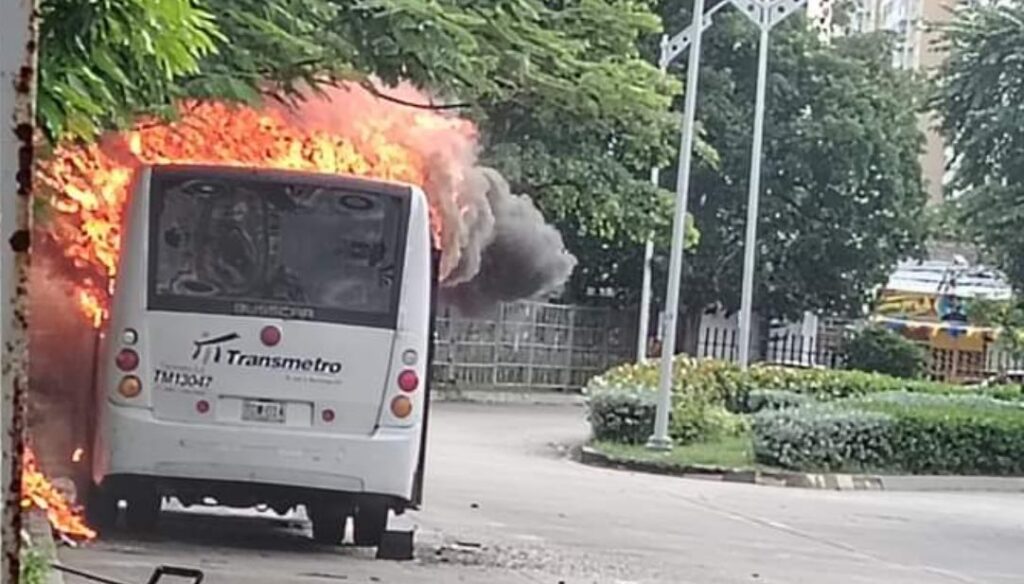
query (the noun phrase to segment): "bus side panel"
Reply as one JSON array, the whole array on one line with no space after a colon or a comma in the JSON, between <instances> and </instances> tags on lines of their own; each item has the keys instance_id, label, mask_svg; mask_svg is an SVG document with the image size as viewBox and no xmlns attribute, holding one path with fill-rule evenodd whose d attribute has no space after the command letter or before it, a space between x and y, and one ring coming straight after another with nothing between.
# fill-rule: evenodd
<instances>
[{"instance_id":1,"label":"bus side panel","mask_svg":"<svg viewBox=\"0 0 1024 584\"><path fill-rule=\"evenodd\" d=\"M441 254L439 250L433 249L431 255L430 290L430 300L428 334L428 342L424 386L424 413L423 418L421 444L413 488L412 506L417 509L422 505L429 420L434 357L436 341L436 326L439 280L439 266Z\"/></svg>"}]
</instances>

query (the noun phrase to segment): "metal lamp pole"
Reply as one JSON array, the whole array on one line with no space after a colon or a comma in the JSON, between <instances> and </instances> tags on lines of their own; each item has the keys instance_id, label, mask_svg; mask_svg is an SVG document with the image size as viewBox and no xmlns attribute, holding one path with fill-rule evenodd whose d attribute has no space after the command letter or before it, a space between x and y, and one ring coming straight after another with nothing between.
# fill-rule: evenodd
<instances>
[{"instance_id":1,"label":"metal lamp pole","mask_svg":"<svg viewBox=\"0 0 1024 584\"><path fill-rule=\"evenodd\" d=\"M739 352L739 362L742 368L749 367L752 318L753 286L756 252L756 237L759 203L768 57L769 35L772 28L805 4L807 0L778 0L774 2L764 2L753 0L730 0L759 27L760 35L754 118L753 139L749 185L748 208L744 248L744 257L739 324L740 339Z\"/></svg>"},{"instance_id":2,"label":"metal lamp pole","mask_svg":"<svg viewBox=\"0 0 1024 584\"><path fill-rule=\"evenodd\" d=\"M649 328L651 297L652 263L654 249L653 236L649 236L645 243L645 247L638 331L637 363L647 361L647 339L649 332ZM689 47L694 37L693 33L696 16L691 25L673 37L663 36L661 42L659 56L659 67L662 73L666 74L669 66ZM727 4L729 0L723 0L706 12L701 25L701 33L712 24L712 16ZM652 167L651 172L651 182L657 188L660 184L660 171L659 167ZM685 90L689 91L689 84Z\"/></svg>"},{"instance_id":3,"label":"metal lamp pole","mask_svg":"<svg viewBox=\"0 0 1024 584\"><path fill-rule=\"evenodd\" d=\"M686 90L677 182L671 254L664 315L664 338L660 363L658 397L654 433L646 445L653 449L670 449L672 444L668 432L673 368L682 266L682 258L693 144L693 132L698 84L702 32L711 24L711 16L727 4L732 4L754 21L761 30L754 139L751 175L758 177L751 180L746 241L743 298L741 313L741 359L745 367L749 360L749 339L756 225L765 102L765 85L767 73L768 34L773 27L805 4L807 0L778 0L771 2L760 0L724 0L704 14L704 0L694 0L693 19L690 26L667 43L663 38L660 65L663 70L689 45L691 49L687 71ZM649 260L645 264L645 286L641 297L645 307L649 304ZM642 308L641 318L650 313ZM646 321L640 330L646 331ZM656 173L652 171L652 179L656 179Z\"/></svg>"},{"instance_id":4,"label":"metal lamp pole","mask_svg":"<svg viewBox=\"0 0 1024 584\"><path fill-rule=\"evenodd\" d=\"M671 405L671 393L676 334L676 323L678 310L682 269L682 258L686 227L685 223L688 201L693 145L695 114L699 75L701 40L705 21L708 17L704 15L704 0L694 0L692 24L683 33L689 32L690 49L685 90L685 98L676 192L669 274L667 286L664 325L664 335L660 367L659 388L654 433L649 440L647 446L652 449L670 449L672 444L668 434L669 412ZM670 60L663 60L662 67L666 69Z\"/></svg>"}]
</instances>

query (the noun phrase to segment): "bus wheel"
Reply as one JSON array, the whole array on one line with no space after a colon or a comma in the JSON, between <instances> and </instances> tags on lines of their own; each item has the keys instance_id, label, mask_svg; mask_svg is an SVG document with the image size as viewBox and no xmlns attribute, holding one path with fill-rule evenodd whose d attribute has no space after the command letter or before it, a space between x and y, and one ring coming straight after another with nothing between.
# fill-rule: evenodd
<instances>
[{"instance_id":1,"label":"bus wheel","mask_svg":"<svg viewBox=\"0 0 1024 584\"><path fill-rule=\"evenodd\" d=\"M85 510L87 523L102 534L106 531L116 526L118 514L118 499L106 489L94 484L88 491L86 501Z\"/></svg>"},{"instance_id":2,"label":"bus wheel","mask_svg":"<svg viewBox=\"0 0 1024 584\"><path fill-rule=\"evenodd\" d=\"M354 537L356 546L365 547L375 547L379 545L387 528L388 514L388 509L386 505L378 503L365 503L359 505L354 516Z\"/></svg>"},{"instance_id":3,"label":"bus wheel","mask_svg":"<svg viewBox=\"0 0 1024 584\"><path fill-rule=\"evenodd\" d=\"M343 542L348 517L349 509L342 506L320 503L322 504L310 505L307 509L312 526L313 540L319 544L335 546Z\"/></svg>"},{"instance_id":4,"label":"bus wheel","mask_svg":"<svg viewBox=\"0 0 1024 584\"><path fill-rule=\"evenodd\" d=\"M162 499L153 486L137 486L127 498L126 521L127 526L130 530L140 532L150 532L156 528L161 510Z\"/></svg>"}]
</instances>

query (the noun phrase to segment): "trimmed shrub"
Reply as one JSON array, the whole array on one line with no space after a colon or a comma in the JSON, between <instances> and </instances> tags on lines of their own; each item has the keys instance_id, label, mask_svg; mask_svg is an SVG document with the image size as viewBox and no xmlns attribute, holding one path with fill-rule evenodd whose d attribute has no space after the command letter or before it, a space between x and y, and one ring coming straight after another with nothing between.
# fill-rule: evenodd
<instances>
[{"instance_id":1,"label":"trimmed shrub","mask_svg":"<svg viewBox=\"0 0 1024 584\"><path fill-rule=\"evenodd\" d=\"M858 332L845 343L846 366L848 369L885 374L900 378L918 378L923 375L926 365L926 353L921 347L909 340L889 330L879 327L868 327Z\"/></svg>"},{"instance_id":2,"label":"trimmed shrub","mask_svg":"<svg viewBox=\"0 0 1024 584\"><path fill-rule=\"evenodd\" d=\"M888 414L894 421L890 440L894 454L890 465L893 469L914 474L969 474L1014 475L1024 474L1024 409L1020 404L1000 401L987 396L933 396L892 394L875 396L859 401L855 408Z\"/></svg>"},{"instance_id":3,"label":"trimmed shrub","mask_svg":"<svg viewBox=\"0 0 1024 584\"><path fill-rule=\"evenodd\" d=\"M962 394L972 392L959 386L920 380L903 379L880 374L855 371L819 369L798 369L768 365L755 366L746 371L733 364L714 360L698 360L679 355L674 361L674 393L707 403L720 404L735 412L751 411L747 400L753 390L784 391L809 396L824 401L874 393L899 391L938 394ZM631 364L619 366L593 378L587 386L587 392L606 390L645 388L653 392L658 386L658 363L650 362L641 365Z\"/></svg>"},{"instance_id":4,"label":"trimmed shrub","mask_svg":"<svg viewBox=\"0 0 1024 584\"><path fill-rule=\"evenodd\" d=\"M893 419L885 413L850 410L834 407L817 406L763 411L753 417L753 447L756 460L761 463L789 469L822 471L875 469L887 466L892 456L890 441Z\"/></svg>"},{"instance_id":5,"label":"trimmed shrub","mask_svg":"<svg viewBox=\"0 0 1024 584\"><path fill-rule=\"evenodd\" d=\"M883 471L916 474L963 474L1024 475L1024 407L983 396L947 396L895 393L854 398L827 405L763 411L753 417L754 451L757 462L804 471Z\"/></svg>"},{"instance_id":6,"label":"trimmed shrub","mask_svg":"<svg viewBox=\"0 0 1024 584\"><path fill-rule=\"evenodd\" d=\"M677 444L688 444L698 442L704 442L726 437L740 436L746 433L748 426L744 417L731 412L720 406L684 400L678 400L674 405L670 420L670 435Z\"/></svg>"},{"instance_id":7,"label":"trimmed shrub","mask_svg":"<svg viewBox=\"0 0 1024 584\"><path fill-rule=\"evenodd\" d=\"M656 409L656 393L646 389L632 389L616 388L593 391L588 399L588 419L595 439L630 444L640 444L646 442L653 432Z\"/></svg>"},{"instance_id":8,"label":"trimmed shrub","mask_svg":"<svg viewBox=\"0 0 1024 584\"><path fill-rule=\"evenodd\" d=\"M755 413L765 410L776 410L811 405L815 400L811 397L791 391L770 389L756 389L749 392L743 412L748 413Z\"/></svg>"}]
</instances>

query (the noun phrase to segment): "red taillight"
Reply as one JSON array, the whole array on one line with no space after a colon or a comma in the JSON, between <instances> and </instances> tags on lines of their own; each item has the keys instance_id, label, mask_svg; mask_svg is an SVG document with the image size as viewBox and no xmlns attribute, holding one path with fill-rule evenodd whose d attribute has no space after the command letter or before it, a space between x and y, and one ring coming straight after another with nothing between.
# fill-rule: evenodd
<instances>
[{"instance_id":1,"label":"red taillight","mask_svg":"<svg viewBox=\"0 0 1024 584\"><path fill-rule=\"evenodd\" d=\"M121 350L118 354L115 360L116 367L124 372L130 372L135 370L139 364L139 356L134 350L125 348Z\"/></svg>"},{"instance_id":2,"label":"red taillight","mask_svg":"<svg viewBox=\"0 0 1024 584\"><path fill-rule=\"evenodd\" d=\"M398 377L398 385L401 390L405 392L414 392L418 387L419 383L419 379L415 371L411 370L403 370Z\"/></svg>"},{"instance_id":3,"label":"red taillight","mask_svg":"<svg viewBox=\"0 0 1024 584\"><path fill-rule=\"evenodd\" d=\"M332 423L335 419L335 412L331 409L324 409L321 414L323 422L328 423Z\"/></svg>"},{"instance_id":4,"label":"red taillight","mask_svg":"<svg viewBox=\"0 0 1024 584\"><path fill-rule=\"evenodd\" d=\"M272 347L277 345L281 340L281 330L274 326L266 326L261 331L260 335L261 341L265 346Z\"/></svg>"},{"instance_id":5,"label":"red taillight","mask_svg":"<svg viewBox=\"0 0 1024 584\"><path fill-rule=\"evenodd\" d=\"M200 414L207 414L210 410L210 403L205 400L199 400L196 404L196 411Z\"/></svg>"}]
</instances>

